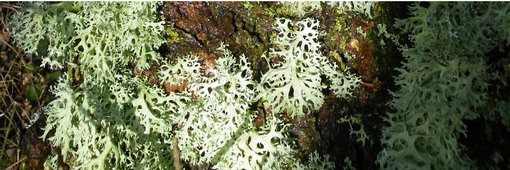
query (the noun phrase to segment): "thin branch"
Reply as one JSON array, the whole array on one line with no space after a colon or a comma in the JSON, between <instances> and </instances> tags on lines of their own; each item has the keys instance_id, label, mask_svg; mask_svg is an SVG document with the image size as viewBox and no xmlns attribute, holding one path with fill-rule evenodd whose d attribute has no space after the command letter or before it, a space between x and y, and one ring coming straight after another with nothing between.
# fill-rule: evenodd
<instances>
[{"instance_id":1,"label":"thin branch","mask_svg":"<svg viewBox=\"0 0 510 170\"><path fill-rule=\"evenodd\" d=\"M5 44L10 48L12 49L10 50L14 50L12 51L16 53L16 57L17 56L21 53L18 51L16 51L18 50L6 42L4 40L0 39L1 42Z\"/></svg>"},{"instance_id":2,"label":"thin branch","mask_svg":"<svg viewBox=\"0 0 510 170\"><path fill-rule=\"evenodd\" d=\"M14 5L12 5L8 4L10 5L5 5L5 3L3 3L1 4L0 5L1 8L6 8L16 12L18 12L18 10L17 9L21 7Z\"/></svg>"},{"instance_id":3,"label":"thin branch","mask_svg":"<svg viewBox=\"0 0 510 170\"><path fill-rule=\"evenodd\" d=\"M176 137L173 137L172 141L173 149L174 166L176 170L182 170L180 158L180 150L179 152L178 142Z\"/></svg>"},{"instance_id":4,"label":"thin branch","mask_svg":"<svg viewBox=\"0 0 510 170\"><path fill-rule=\"evenodd\" d=\"M12 168L15 166L26 159L26 157L23 157L23 158L12 165L6 168L6 170L14 169Z\"/></svg>"}]
</instances>

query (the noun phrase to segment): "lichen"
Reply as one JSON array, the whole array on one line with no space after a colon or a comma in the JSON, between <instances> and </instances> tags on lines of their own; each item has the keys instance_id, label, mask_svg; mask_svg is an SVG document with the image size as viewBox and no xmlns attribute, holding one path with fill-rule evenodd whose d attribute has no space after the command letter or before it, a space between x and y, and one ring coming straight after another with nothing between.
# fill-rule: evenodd
<instances>
[{"instance_id":1,"label":"lichen","mask_svg":"<svg viewBox=\"0 0 510 170\"><path fill-rule=\"evenodd\" d=\"M360 80L356 75L338 72L336 64L331 64L327 57L323 56L320 51L321 45L318 41L320 35L322 34L319 29L319 21L309 18L293 23L290 19L279 18L275 23L274 27L278 33L275 40L276 48L271 49L268 56L262 56L267 59L270 69L262 76L259 88L259 97L268 102L265 108L271 108L274 113L288 112L293 118L300 117L312 111L318 110L322 105L324 101L324 96L322 93L322 89L327 87L321 85L321 75L325 75L332 80L332 88L338 96L345 97L350 95L350 91L359 84ZM297 26L297 31L292 28Z\"/></svg>"},{"instance_id":2,"label":"lichen","mask_svg":"<svg viewBox=\"0 0 510 170\"><path fill-rule=\"evenodd\" d=\"M462 120L467 119L474 119L480 116L478 109L484 106L487 100L488 81L493 78L489 73L493 71L488 65L484 55L497 46L497 42L505 40L505 32L495 31L501 30L500 26L508 24L507 19L497 18L494 11L506 10L510 7L509 3L460 3L432 3L427 7L421 6L417 3L409 7L413 16L402 20L397 20L396 26L401 28L404 33L409 33L409 39L414 45L410 47L403 45L399 48L406 59L401 68L397 69L400 73L395 79L395 83L400 86L400 90L390 93L395 97L390 103L394 110L384 119L391 125L384 128L381 142L385 148L378 155L378 163L382 169L470 169L474 168L475 163L464 154L462 145L456 140L462 135L466 135L466 126Z\"/></svg>"}]
</instances>

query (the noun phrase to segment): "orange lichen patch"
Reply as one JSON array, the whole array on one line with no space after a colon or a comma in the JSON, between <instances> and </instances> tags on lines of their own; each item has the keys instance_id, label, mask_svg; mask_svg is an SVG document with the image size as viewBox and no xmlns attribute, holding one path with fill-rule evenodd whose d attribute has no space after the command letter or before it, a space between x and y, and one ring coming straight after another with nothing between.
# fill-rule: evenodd
<instances>
[{"instance_id":1,"label":"orange lichen patch","mask_svg":"<svg viewBox=\"0 0 510 170\"><path fill-rule=\"evenodd\" d=\"M205 42L203 41L207 40L207 35L203 32L201 32L197 34L197 39L201 41L201 42Z\"/></svg>"},{"instance_id":2,"label":"orange lichen patch","mask_svg":"<svg viewBox=\"0 0 510 170\"><path fill-rule=\"evenodd\" d=\"M374 48L371 41L368 39L372 29L374 29L376 24L372 21L365 21L361 16L357 16L351 19L340 20L335 23L336 24L335 28L340 28L331 37L331 47L335 50L330 52L331 58L341 65L344 64L356 70L358 74L362 77L362 81L368 83L376 84L375 80L377 71L376 67L375 60L372 55ZM343 60L334 52L337 51L341 52L340 55L344 52L350 56L355 58L349 58L347 55L342 57L348 60ZM346 30L342 28L349 28ZM363 30L363 33L359 32Z\"/></svg>"},{"instance_id":3,"label":"orange lichen patch","mask_svg":"<svg viewBox=\"0 0 510 170\"><path fill-rule=\"evenodd\" d=\"M255 125L255 127L260 128L262 126L266 125L266 120L265 116L266 114L266 110L263 106L259 106L258 108L257 106L257 112L258 112L257 116L252 122L253 125Z\"/></svg>"},{"instance_id":4,"label":"orange lichen patch","mask_svg":"<svg viewBox=\"0 0 510 170\"><path fill-rule=\"evenodd\" d=\"M358 15L354 21L352 26L350 30L350 33L355 36L349 40L349 43L346 43L345 50L347 52L352 56L356 56L354 60L355 64L354 68L356 69L361 76L363 81L372 83L375 77L376 67L372 54L373 48L372 43L367 39L358 33L358 26L367 34L371 33L369 32L373 29L375 24L372 22L361 22Z\"/></svg>"},{"instance_id":5,"label":"orange lichen patch","mask_svg":"<svg viewBox=\"0 0 510 170\"><path fill-rule=\"evenodd\" d=\"M235 30L234 14L231 8L236 8L237 6L230 3L208 2L210 3L202 2L170 2L165 5L163 12L163 15L169 23L174 23L175 28L180 38L180 41L170 44L169 43L170 52L175 52L178 56L185 55L186 52L207 51L213 51L222 41L227 42L225 39L231 38Z\"/></svg>"},{"instance_id":6,"label":"orange lichen patch","mask_svg":"<svg viewBox=\"0 0 510 170\"><path fill-rule=\"evenodd\" d=\"M206 18L210 17L210 14L205 3L201 2L175 2L173 4L175 8L171 8L171 15L176 22L175 23L176 26L181 29L188 33L195 34L199 34L202 30L202 24L210 20L201 20L201 18Z\"/></svg>"},{"instance_id":7,"label":"orange lichen patch","mask_svg":"<svg viewBox=\"0 0 510 170\"><path fill-rule=\"evenodd\" d=\"M359 16L356 16L353 20L353 22L351 26L350 27L350 31L351 35L356 35L356 37L362 36L358 33L358 27L361 27L362 31L368 34L373 29L375 25L374 22L368 22L364 20Z\"/></svg>"},{"instance_id":8,"label":"orange lichen patch","mask_svg":"<svg viewBox=\"0 0 510 170\"><path fill-rule=\"evenodd\" d=\"M360 37L359 39L350 41L353 43L348 43L345 50L351 55L356 57L354 59L355 65L354 67L362 77L363 81L367 82L371 82L374 78L375 73L376 69L375 68L375 64L372 55L372 46L370 42L365 40L364 38Z\"/></svg>"},{"instance_id":9,"label":"orange lichen patch","mask_svg":"<svg viewBox=\"0 0 510 170\"><path fill-rule=\"evenodd\" d=\"M174 79L171 81L176 82L182 82L179 84L172 84L168 82L160 82L157 77L158 69L160 69L158 65L153 65L150 69L146 70L139 70L133 69L133 74L137 77L148 77L150 84L157 84L161 86L167 94L172 93L178 92L182 92L187 89L191 82L187 79L181 80ZM214 77L213 72L209 72L209 70L216 67L216 55L213 53L207 53L202 51L200 52L195 52L190 54L197 57L200 63L201 67L199 71L201 76Z\"/></svg>"},{"instance_id":10,"label":"orange lichen patch","mask_svg":"<svg viewBox=\"0 0 510 170\"><path fill-rule=\"evenodd\" d=\"M203 76L210 77L214 77L215 75L211 72L207 71L209 70L216 67L216 55L213 53L200 52L196 52L194 53L190 53L194 56L198 57L201 67L199 71L202 77ZM164 89L166 93L183 92L188 86L190 82L187 79L183 80L176 80L174 77L173 82L183 82L180 84L171 84L167 82L161 84L162 88ZM145 72L142 72L142 76L143 74Z\"/></svg>"},{"instance_id":11,"label":"orange lichen patch","mask_svg":"<svg viewBox=\"0 0 510 170\"><path fill-rule=\"evenodd\" d=\"M355 62L356 60L356 68L361 76L363 81L366 82L372 82L374 78L375 71L375 65L372 56L368 54L366 54L370 52L361 52L364 53L363 56L364 57L356 57Z\"/></svg>"},{"instance_id":12,"label":"orange lichen patch","mask_svg":"<svg viewBox=\"0 0 510 170\"><path fill-rule=\"evenodd\" d=\"M133 69L133 75L137 77L144 78L148 78L149 82L149 83L161 86L167 94L178 92L182 92L188 87L189 83L188 79L182 80L176 80L175 78L171 81L176 82L182 81L182 83L180 84L173 84L173 85L168 82L161 82L158 77L158 70L160 69L159 65L152 65L149 69L145 70L141 70Z\"/></svg>"},{"instance_id":13,"label":"orange lichen patch","mask_svg":"<svg viewBox=\"0 0 510 170\"><path fill-rule=\"evenodd\" d=\"M336 43L331 46L338 52L342 52L338 54L341 55L345 52L348 56L339 57L334 54L330 56L339 63L342 64L342 58L346 65L356 70L355 72L363 79L359 89L354 92L356 99L351 101L361 106L367 106L374 98L374 93L382 86L377 77L378 71L375 55L373 55L376 48L372 42L379 42L369 39L373 36L370 35L376 27L374 21L367 20L357 15L356 17L336 22L338 28L349 28L347 29L339 29L332 37L331 42Z\"/></svg>"},{"instance_id":14,"label":"orange lichen patch","mask_svg":"<svg viewBox=\"0 0 510 170\"><path fill-rule=\"evenodd\" d=\"M175 33L178 38L171 39L161 48L162 53L170 59L195 53L212 53L219 47L221 43L227 44L229 49L236 55L244 54L249 57L252 69L262 68L266 67L264 60L260 56L268 49L274 17L268 14L268 10L276 3L250 3L253 7L249 9L244 7L245 3L233 2L167 2L161 11L164 19ZM260 72L255 72L254 77L260 76Z\"/></svg>"},{"instance_id":15,"label":"orange lichen patch","mask_svg":"<svg viewBox=\"0 0 510 170\"><path fill-rule=\"evenodd\" d=\"M199 61L201 64L200 74L203 76L210 77L214 77L214 75L212 72L208 72L208 70L216 67L216 55L213 53L197 52L199 53L194 53L195 56L199 57Z\"/></svg>"},{"instance_id":16,"label":"orange lichen patch","mask_svg":"<svg viewBox=\"0 0 510 170\"><path fill-rule=\"evenodd\" d=\"M173 85L167 82L162 85L164 90L166 93L183 92L188 86L188 80L186 79L187 80L183 80L182 84L173 84ZM175 82L175 77L174 80Z\"/></svg>"},{"instance_id":17,"label":"orange lichen patch","mask_svg":"<svg viewBox=\"0 0 510 170\"><path fill-rule=\"evenodd\" d=\"M145 70L137 70L135 67L133 70L133 75L135 75L137 77L144 77L148 78L149 82L152 84L158 84L159 82L159 78L158 80L157 74L159 67L158 65L152 65L149 69Z\"/></svg>"}]
</instances>

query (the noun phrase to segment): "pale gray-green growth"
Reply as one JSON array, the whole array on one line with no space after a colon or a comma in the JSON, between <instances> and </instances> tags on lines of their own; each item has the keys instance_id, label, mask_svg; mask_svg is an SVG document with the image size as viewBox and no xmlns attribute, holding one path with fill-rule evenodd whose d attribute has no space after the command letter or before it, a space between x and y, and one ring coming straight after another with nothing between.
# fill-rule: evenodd
<instances>
[{"instance_id":1,"label":"pale gray-green growth","mask_svg":"<svg viewBox=\"0 0 510 170\"><path fill-rule=\"evenodd\" d=\"M494 78L484 56L504 41L510 41L508 27L510 23L509 13L510 3L468 3L464 2L452 3L432 3L426 7L421 6L417 3L409 7L413 16L402 20L397 20L396 26L403 29L404 33L409 33L409 40L415 45L411 47L404 46L400 48L405 59L401 68L397 69L400 73L395 80L400 89L391 93L395 98L389 103L395 111L389 113L385 120L391 125L383 129L382 143L384 148L378 155L378 163L382 169L474 169L475 163L466 156L457 140L462 135L466 135L466 126L462 120L476 118L480 116L477 110L487 103L488 81Z\"/></svg>"},{"instance_id":2,"label":"pale gray-green growth","mask_svg":"<svg viewBox=\"0 0 510 170\"><path fill-rule=\"evenodd\" d=\"M307 18L297 22L282 18L278 18L275 22L274 27L278 33L275 39L275 43L276 47L271 49L268 56L263 56L268 62L270 69L262 76L262 80L258 87L259 97L268 102L265 108L271 108L274 113L279 113L286 111L294 118L302 116L320 108L324 102L324 97L321 90L328 87L321 85L321 74L332 80L331 88L338 97L347 97L351 95L351 91L362 81L359 77L345 71L341 72L337 71L337 66L329 61L320 51L321 45L318 39L322 34L319 29L319 21L311 18ZM271 59L282 60L275 62ZM292 29L295 26L297 30Z\"/></svg>"}]
</instances>

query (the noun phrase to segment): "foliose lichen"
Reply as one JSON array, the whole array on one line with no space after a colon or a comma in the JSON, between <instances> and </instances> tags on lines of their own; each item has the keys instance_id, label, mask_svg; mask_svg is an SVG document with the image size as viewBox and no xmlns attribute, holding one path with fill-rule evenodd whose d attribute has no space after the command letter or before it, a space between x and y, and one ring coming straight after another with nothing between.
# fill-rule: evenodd
<instances>
[{"instance_id":1,"label":"foliose lichen","mask_svg":"<svg viewBox=\"0 0 510 170\"><path fill-rule=\"evenodd\" d=\"M311 18L304 19L295 23L291 20L283 18L279 18L275 20L274 28L278 33L275 39L275 48L270 49L269 56L264 55L270 68L262 77L258 87L259 93L259 98L267 102L266 108L271 108L274 113L280 113L285 111L290 114L293 118L300 117L320 108L324 102L324 96L321 90L328 87L321 85L321 75L326 76L332 80L331 88L337 96L346 97L351 94L351 90L357 86L361 81L359 77L347 72L338 72L336 64L329 62L328 58L321 54L320 49L319 36L322 34L319 29L319 21Z\"/></svg>"},{"instance_id":2,"label":"foliose lichen","mask_svg":"<svg viewBox=\"0 0 510 170\"><path fill-rule=\"evenodd\" d=\"M424 7L417 3L410 7L412 16L406 19L398 20L395 25L402 29L404 33L409 33L409 39L414 45L410 47L401 44L401 51L405 58L402 67L397 70L401 73L395 78L395 83L400 86L399 90L391 93L395 98L389 103L395 111L389 113L385 120L391 125L384 128L381 142L384 148L379 154L377 161L381 169L474 169L475 163L463 153L462 145L457 141L460 135L466 135L466 126L462 119L473 119L480 116L479 110L487 101L488 81L492 79L491 70L486 61L485 55L502 41L508 41L508 30L500 27L509 25L508 19L500 16L508 16L509 3L460 3L430 3L429 7Z\"/></svg>"}]
</instances>

